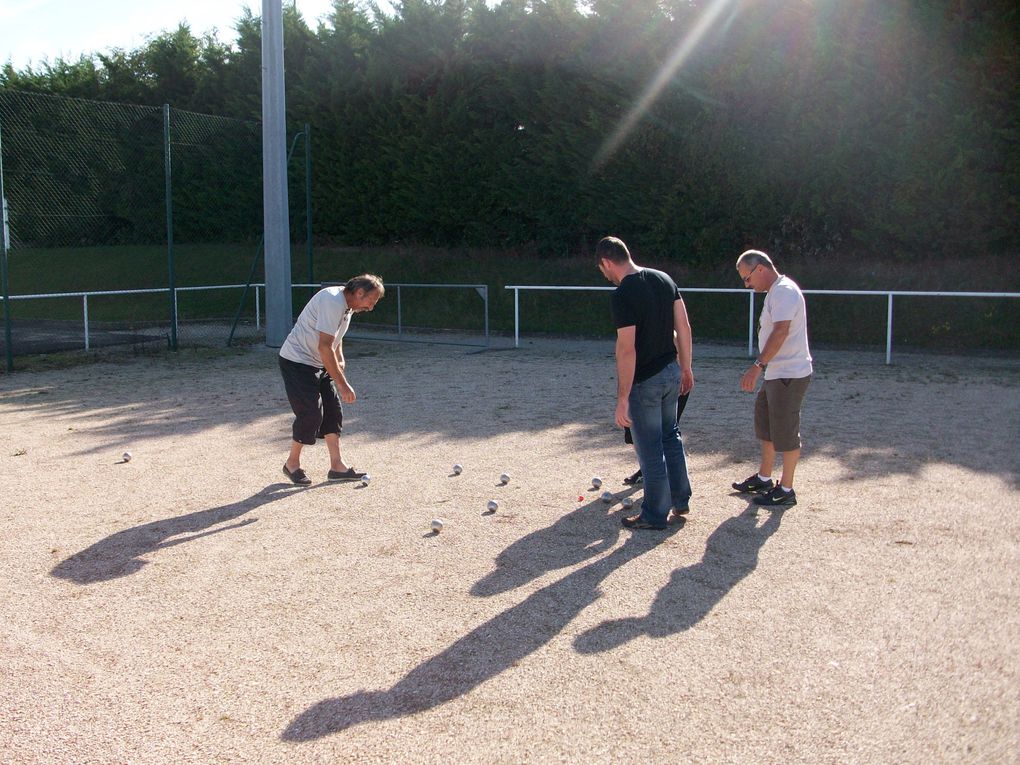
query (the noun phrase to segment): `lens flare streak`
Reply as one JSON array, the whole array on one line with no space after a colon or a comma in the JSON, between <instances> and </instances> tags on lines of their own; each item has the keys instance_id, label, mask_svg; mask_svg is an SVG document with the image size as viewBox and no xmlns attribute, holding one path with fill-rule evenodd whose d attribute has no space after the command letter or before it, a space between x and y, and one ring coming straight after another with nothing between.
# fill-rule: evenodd
<instances>
[{"instance_id":1,"label":"lens flare streak","mask_svg":"<svg viewBox=\"0 0 1020 765\"><path fill-rule=\"evenodd\" d=\"M602 145L592 161L592 171L597 171L610 159L658 97L675 74L698 45L706 33L716 22L728 6L732 5L736 0L714 0L704 11L644 91L641 96Z\"/></svg>"}]
</instances>

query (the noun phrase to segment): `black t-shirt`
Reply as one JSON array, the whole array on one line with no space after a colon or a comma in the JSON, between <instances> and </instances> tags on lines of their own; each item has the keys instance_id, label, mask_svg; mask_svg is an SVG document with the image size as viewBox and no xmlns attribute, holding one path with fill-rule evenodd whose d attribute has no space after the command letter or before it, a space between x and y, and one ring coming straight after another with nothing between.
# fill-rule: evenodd
<instances>
[{"instance_id":1,"label":"black t-shirt","mask_svg":"<svg viewBox=\"0 0 1020 765\"><path fill-rule=\"evenodd\" d=\"M658 270L645 268L624 278L612 295L612 313L616 329L635 325L636 365L634 383L640 383L658 373L677 357L673 334L674 327L673 306L675 301L681 299L679 289L670 276Z\"/></svg>"}]
</instances>

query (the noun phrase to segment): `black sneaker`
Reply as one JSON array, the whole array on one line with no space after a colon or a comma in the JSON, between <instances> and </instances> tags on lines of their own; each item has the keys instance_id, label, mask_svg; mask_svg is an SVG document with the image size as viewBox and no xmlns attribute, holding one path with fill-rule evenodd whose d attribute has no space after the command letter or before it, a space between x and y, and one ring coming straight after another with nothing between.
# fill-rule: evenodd
<instances>
[{"instance_id":1,"label":"black sneaker","mask_svg":"<svg viewBox=\"0 0 1020 765\"><path fill-rule=\"evenodd\" d=\"M627 478L623 479L623 483L626 485L635 485L643 481L643 475L640 469Z\"/></svg>"},{"instance_id":2,"label":"black sneaker","mask_svg":"<svg viewBox=\"0 0 1020 765\"><path fill-rule=\"evenodd\" d=\"M328 472L327 477L329 481L359 481L367 474L352 467L345 471L335 471L331 469Z\"/></svg>"},{"instance_id":3,"label":"black sneaker","mask_svg":"<svg viewBox=\"0 0 1020 765\"><path fill-rule=\"evenodd\" d=\"M621 522L624 527L632 529L651 530L664 530L668 527L664 524L652 524L642 519L640 514L627 517L622 517Z\"/></svg>"},{"instance_id":4,"label":"black sneaker","mask_svg":"<svg viewBox=\"0 0 1020 765\"><path fill-rule=\"evenodd\" d=\"M797 504L795 490L785 491L781 486L777 486L770 491L758 495L753 498L753 502L757 505L762 506L792 506Z\"/></svg>"},{"instance_id":5,"label":"black sneaker","mask_svg":"<svg viewBox=\"0 0 1020 765\"><path fill-rule=\"evenodd\" d=\"M768 492L772 490L776 485L772 479L762 481L756 473L740 483L732 483L732 488L741 493L751 493L755 494Z\"/></svg>"},{"instance_id":6,"label":"black sneaker","mask_svg":"<svg viewBox=\"0 0 1020 765\"><path fill-rule=\"evenodd\" d=\"M283 466L283 472L295 485L311 485L311 480L302 469L298 468L293 471L289 470L285 463Z\"/></svg>"}]
</instances>

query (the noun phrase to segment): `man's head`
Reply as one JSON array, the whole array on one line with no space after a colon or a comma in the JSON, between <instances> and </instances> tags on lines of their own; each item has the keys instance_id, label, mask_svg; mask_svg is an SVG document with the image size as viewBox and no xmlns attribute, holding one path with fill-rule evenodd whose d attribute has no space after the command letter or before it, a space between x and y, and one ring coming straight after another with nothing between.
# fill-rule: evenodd
<instances>
[{"instance_id":1,"label":"man's head","mask_svg":"<svg viewBox=\"0 0 1020 765\"><path fill-rule=\"evenodd\" d=\"M384 297L385 289L382 279L374 274L363 274L350 279L344 286L344 296L349 309L355 312L364 312L373 310L378 300Z\"/></svg>"},{"instance_id":2,"label":"man's head","mask_svg":"<svg viewBox=\"0 0 1020 765\"><path fill-rule=\"evenodd\" d=\"M598 267L605 278L612 283L618 285L627 271L633 270L633 263L630 252L624 242L617 237L609 236L600 240L595 249L595 254Z\"/></svg>"},{"instance_id":3,"label":"man's head","mask_svg":"<svg viewBox=\"0 0 1020 765\"><path fill-rule=\"evenodd\" d=\"M779 275L767 253L757 250L747 250L738 257L736 264L736 269L745 286L758 292L766 292Z\"/></svg>"}]
</instances>

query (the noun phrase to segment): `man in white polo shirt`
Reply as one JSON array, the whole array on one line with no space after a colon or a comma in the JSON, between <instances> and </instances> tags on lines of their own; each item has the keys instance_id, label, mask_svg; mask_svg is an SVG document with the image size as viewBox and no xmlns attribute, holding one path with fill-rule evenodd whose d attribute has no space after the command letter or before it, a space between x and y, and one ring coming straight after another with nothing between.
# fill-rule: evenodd
<instances>
[{"instance_id":1,"label":"man in white polo shirt","mask_svg":"<svg viewBox=\"0 0 1020 765\"><path fill-rule=\"evenodd\" d=\"M357 396L346 376L342 342L354 312L371 311L385 292L382 280L371 273L351 278L344 286L327 287L315 294L305 306L279 352L279 363L288 399L295 416L290 453L283 467L284 474L295 484L308 485L311 481L300 466L302 446L315 444L317 438L322 438L326 443L330 458L329 481L359 481L365 474L347 465L342 459L339 440L343 421L342 403L353 403Z\"/></svg>"},{"instance_id":2,"label":"man in white polo shirt","mask_svg":"<svg viewBox=\"0 0 1020 765\"><path fill-rule=\"evenodd\" d=\"M792 279L778 272L767 254L757 250L748 250L740 255L736 264L737 272L747 287L766 294L760 318L758 335L759 355L741 379L741 390L754 393L761 373L765 378L756 398L754 415L755 431L762 447L759 473L731 486L738 491L755 494L754 503L763 506L792 506L798 502L793 488L794 474L801 451L799 426L802 401L810 383L813 368L808 341L805 300L802 291ZM771 479L777 452L782 455L782 475L778 484Z\"/></svg>"}]
</instances>

